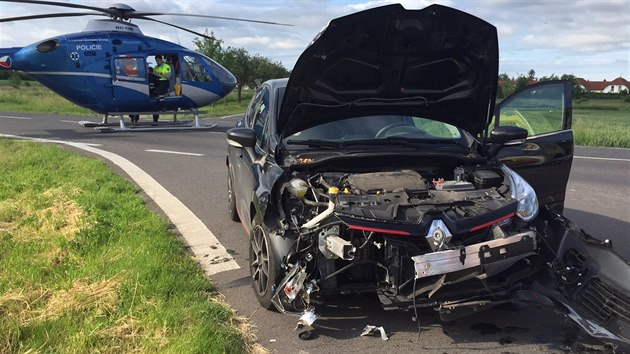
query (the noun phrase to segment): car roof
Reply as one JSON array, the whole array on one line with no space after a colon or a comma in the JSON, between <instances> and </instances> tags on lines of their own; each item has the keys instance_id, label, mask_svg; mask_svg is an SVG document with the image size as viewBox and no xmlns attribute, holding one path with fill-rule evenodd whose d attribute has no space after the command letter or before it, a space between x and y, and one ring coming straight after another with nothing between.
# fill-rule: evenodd
<instances>
[{"instance_id":1,"label":"car roof","mask_svg":"<svg viewBox=\"0 0 630 354\"><path fill-rule=\"evenodd\" d=\"M286 87L288 82L288 78L282 78L280 79L272 79L265 82L264 84L269 85L272 90L277 90L275 89Z\"/></svg>"}]
</instances>

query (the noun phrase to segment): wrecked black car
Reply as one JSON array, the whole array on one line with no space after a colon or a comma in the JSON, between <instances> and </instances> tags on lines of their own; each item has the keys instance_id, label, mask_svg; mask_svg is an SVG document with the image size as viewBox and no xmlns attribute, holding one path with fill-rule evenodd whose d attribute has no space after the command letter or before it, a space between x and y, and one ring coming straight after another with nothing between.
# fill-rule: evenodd
<instances>
[{"instance_id":1,"label":"wrecked black car","mask_svg":"<svg viewBox=\"0 0 630 354\"><path fill-rule=\"evenodd\" d=\"M325 294L375 292L386 309L435 308L445 320L507 301L537 301L560 307L585 330L616 345L628 343L630 300L627 281L630 277L628 262L614 253L608 241L589 237L561 215L573 157L573 133L571 129L571 83L555 80L530 86L495 105L498 69L498 45L496 27L467 13L435 4L422 10L406 10L400 5L389 5L334 19L320 32L298 60L289 79L267 81L258 88L242 121L228 132L228 207L231 218L241 222L250 235L249 263L255 295L263 307L301 315L302 324L311 325L316 317L312 300Z\"/></svg>"}]
</instances>

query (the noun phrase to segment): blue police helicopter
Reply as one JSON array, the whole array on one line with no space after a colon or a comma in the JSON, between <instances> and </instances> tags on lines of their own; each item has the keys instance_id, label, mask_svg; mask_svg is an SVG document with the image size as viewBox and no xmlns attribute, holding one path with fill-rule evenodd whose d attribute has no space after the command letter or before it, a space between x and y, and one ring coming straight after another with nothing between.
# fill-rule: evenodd
<instances>
[{"instance_id":1,"label":"blue police helicopter","mask_svg":"<svg viewBox=\"0 0 630 354\"><path fill-rule=\"evenodd\" d=\"M154 19L149 16L168 15L189 16L279 25L287 25L282 23L206 15L152 12L140 12L125 4L115 4L105 8L60 2L7 0L2 2L26 3L66 7L92 11L42 14L7 18L1 18L0 22L8 22L46 18L87 16L108 16L109 19L90 20L82 32L57 36L24 47L0 48L0 69L23 71L53 91L74 103L103 115L103 122L80 122L85 126L94 126L103 131L129 129L129 125L125 125L124 116L131 116L132 122L137 122L140 114L152 114L155 120L146 124L156 125L158 114L172 113L174 118L172 122L159 122L180 129L208 129L217 125L200 125L199 120L199 108L213 103L229 94L235 88L237 81L233 74L211 58L173 43L144 35L138 26L130 22L133 18L161 23L205 38L205 35L180 26ZM194 125L185 127L193 120L177 121L177 114L194 114ZM118 129L114 128L107 120L108 116L119 116ZM154 130L157 128L132 128L138 130ZM153 62L161 65L152 68Z\"/></svg>"}]
</instances>

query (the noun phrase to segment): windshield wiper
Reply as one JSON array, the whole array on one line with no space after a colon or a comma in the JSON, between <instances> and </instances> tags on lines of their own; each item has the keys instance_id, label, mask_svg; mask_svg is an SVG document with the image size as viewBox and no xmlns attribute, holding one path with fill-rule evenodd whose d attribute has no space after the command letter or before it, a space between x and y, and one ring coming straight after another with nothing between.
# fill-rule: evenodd
<instances>
[{"instance_id":1,"label":"windshield wiper","mask_svg":"<svg viewBox=\"0 0 630 354\"><path fill-rule=\"evenodd\" d=\"M301 140L287 140L286 143L293 145L305 145L310 147L325 148L339 148L351 146L368 145L376 145L380 146L385 145L396 145L409 147L428 146L444 143L454 144L461 147L465 147L454 140L444 139L419 139L400 137L387 137L389 138L375 139L363 139L357 140L335 141L315 139Z\"/></svg>"},{"instance_id":2,"label":"windshield wiper","mask_svg":"<svg viewBox=\"0 0 630 354\"><path fill-rule=\"evenodd\" d=\"M291 140L291 139L286 141L287 144L296 145L305 145L311 147L324 147L337 148L341 147L340 143L332 141L326 140L315 139L299 140Z\"/></svg>"}]
</instances>

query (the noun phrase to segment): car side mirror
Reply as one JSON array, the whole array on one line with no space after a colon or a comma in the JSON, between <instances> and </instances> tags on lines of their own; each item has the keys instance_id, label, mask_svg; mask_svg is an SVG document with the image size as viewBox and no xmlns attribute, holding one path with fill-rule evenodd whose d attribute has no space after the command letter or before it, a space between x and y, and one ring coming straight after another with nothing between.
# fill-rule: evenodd
<instances>
[{"instance_id":1,"label":"car side mirror","mask_svg":"<svg viewBox=\"0 0 630 354\"><path fill-rule=\"evenodd\" d=\"M498 126L492 130L490 137L491 146L488 150L489 155L494 158L503 146L508 144L512 145L516 145L520 144L524 142L528 135L528 130L515 126Z\"/></svg>"},{"instance_id":2,"label":"car side mirror","mask_svg":"<svg viewBox=\"0 0 630 354\"><path fill-rule=\"evenodd\" d=\"M249 128L244 128L241 127L237 128L233 128L227 131L227 140L229 145L239 148L253 148L256 143L256 138L254 130Z\"/></svg>"},{"instance_id":3,"label":"car side mirror","mask_svg":"<svg viewBox=\"0 0 630 354\"><path fill-rule=\"evenodd\" d=\"M528 135L528 131L526 129L515 126L497 126L491 133L490 142L494 144L499 144L503 145L509 142L518 140L522 140L526 139Z\"/></svg>"}]
</instances>

